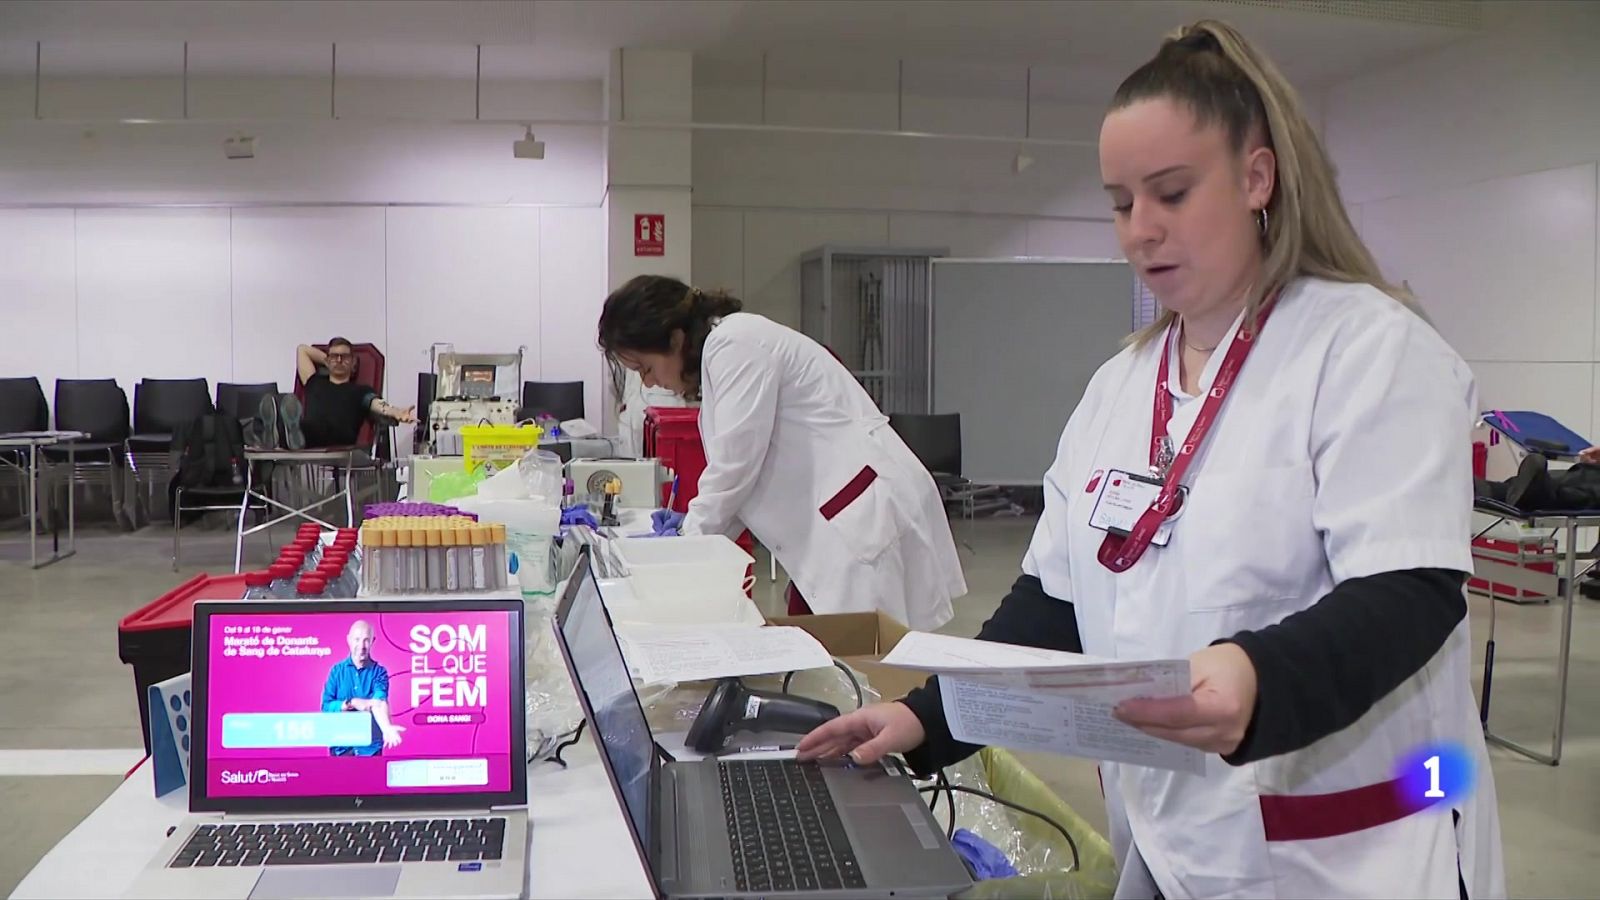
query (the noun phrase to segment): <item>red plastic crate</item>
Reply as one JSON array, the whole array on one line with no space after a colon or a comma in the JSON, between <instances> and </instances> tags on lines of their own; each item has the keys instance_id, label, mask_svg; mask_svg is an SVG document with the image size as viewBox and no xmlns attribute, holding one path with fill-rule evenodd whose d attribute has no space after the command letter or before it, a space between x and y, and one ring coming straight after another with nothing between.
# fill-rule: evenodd
<instances>
[{"instance_id":1,"label":"red plastic crate","mask_svg":"<svg viewBox=\"0 0 1600 900\"><path fill-rule=\"evenodd\" d=\"M1537 556L1540 560L1521 563L1521 567L1529 570L1552 575L1557 572L1557 558L1556 549L1540 540L1520 544L1516 541L1482 537L1473 541L1474 548L1494 551L1503 554L1517 554L1520 548L1522 556ZM1549 596L1544 593L1524 588L1519 591L1515 586L1493 582L1485 578L1473 577L1468 582L1469 589L1498 598L1515 599L1535 599ZM1474 558L1502 565L1512 565L1507 560L1474 552Z\"/></svg>"},{"instance_id":2,"label":"red plastic crate","mask_svg":"<svg viewBox=\"0 0 1600 900\"><path fill-rule=\"evenodd\" d=\"M122 619L118 631L119 658L133 667L142 731L147 755L149 751L149 726L148 691L149 686L191 671L191 633L194 603L201 600L240 600L245 588L243 575L212 576L200 574Z\"/></svg>"},{"instance_id":3,"label":"red plastic crate","mask_svg":"<svg viewBox=\"0 0 1600 900\"><path fill-rule=\"evenodd\" d=\"M699 410L695 408L651 407L646 410L644 432L644 456L656 458L673 471L677 480L677 495L672 507L675 511L686 512L689 503L698 495L698 481L707 464L698 424ZM665 506L672 492L672 484L662 485L661 503Z\"/></svg>"},{"instance_id":4,"label":"red plastic crate","mask_svg":"<svg viewBox=\"0 0 1600 900\"><path fill-rule=\"evenodd\" d=\"M661 503L664 508L672 500L671 508L678 512L686 512L689 504L698 494L698 481L707 465L698 423L699 408L650 407L646 410L644 432L644 456L656 458L673 471L677 480L677 492L674 500L670 482L662 487ZM735 542L748 553L754 554L755 540L747 530ZM747 583L754 570L752 565L747 572ZM746 593L753 596L753 590Z\"/></svg>"}]
</instances>

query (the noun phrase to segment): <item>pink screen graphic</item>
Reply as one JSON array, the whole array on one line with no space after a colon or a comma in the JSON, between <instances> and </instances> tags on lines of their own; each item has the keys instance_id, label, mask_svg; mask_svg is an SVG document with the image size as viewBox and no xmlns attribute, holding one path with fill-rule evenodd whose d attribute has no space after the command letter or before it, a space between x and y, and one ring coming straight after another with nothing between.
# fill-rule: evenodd
<instances>
[{"instance_id":1,"label":"pink screen graphic","mask_svg":"<svg viewBox=\"0 0 1600 900\"><path fill-rule=\"evenodd\" d=\"M510 613L493 611L433 612L415 613L329 613L214 615L210 618L206 774L210 797L294 797L503 792L511 789L511 691L509 658L514 620ZM345 694L373 695L373 678L386 673L388 734L378 725L378 712L339 709ZM347 736L357 728L372 744L355 750L313 744L332 727ZM354 667L352 644L370 634L362 667ZM326 698L342 717L330 726Z\"/></svg>"}]
</instances>

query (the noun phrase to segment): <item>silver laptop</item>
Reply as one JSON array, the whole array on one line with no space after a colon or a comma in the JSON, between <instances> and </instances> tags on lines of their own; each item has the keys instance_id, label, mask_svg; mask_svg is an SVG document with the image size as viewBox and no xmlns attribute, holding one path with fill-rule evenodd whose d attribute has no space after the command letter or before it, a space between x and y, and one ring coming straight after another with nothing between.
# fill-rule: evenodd
<instances>
[{"instance_id":1,"label":"silver laptop","mask_svg":"<svg viewBox=\"0 0 1600 900\"><path fill-rule=\"evenodd\" d=\"M380 897L514 898L524 895L528 835L522 603L518 599L197 603L193 626L193 720L189 728L191 813L137 880L127 896L218 898Z\"/></svg>"},{"instance_id":2,"label":"silver laptop","mask_svg":"<svg viewBox=\"0 0 1600 900\"><path fill-rule=\"evenodd\" d=\"M944 897L972 886L971 878L907 775L893 765L801 764L793 760L709 760L662 763L585 553L556 610L557 637L581 703L656 895L665 898L810 896L825 897Z\"/></svg>"}]
</instances>

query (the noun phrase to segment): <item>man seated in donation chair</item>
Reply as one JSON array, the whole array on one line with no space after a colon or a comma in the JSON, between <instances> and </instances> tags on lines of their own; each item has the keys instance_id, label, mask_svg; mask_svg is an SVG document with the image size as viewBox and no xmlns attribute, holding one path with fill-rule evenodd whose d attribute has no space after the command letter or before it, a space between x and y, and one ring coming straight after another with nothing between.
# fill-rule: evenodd
<instances>
[{"instance_id":1,"label":"man seated in donation chair","mask_svg":"<svg viewBox=\"0 0 1600 900\"><path fill-rule=\"evenodd\" d=\"M1475 499L1502 504L1521 512L1573 513L1600 511L1600 448L1546 416L1533 413L1495 411L1484 416L1484 422L1501 435L1527 452L1514 478L1498 482L1475 480ZM1551 471L1549 464L1551 459L1575 459L1576 464L1567 469Z\"/></svg>"},{"instance_id":2,"label":"man seated in donation chair","mask_svg":"<svg viewBox=\"0 0 1600 900\"><path fill-rule=\"evenodd\" d=\"M355 447L371 450L372 417L407 423L415 423L414 407L398 408L381 398L382 356L367 344L361 347L375 357L374 371L362 371L357 348L343 337L334 337L324 348L302 344L297 350L297 381L295 394L265 396L246 436L247 445L258 448L298 450Z\"/></svg>"}]
</instances>

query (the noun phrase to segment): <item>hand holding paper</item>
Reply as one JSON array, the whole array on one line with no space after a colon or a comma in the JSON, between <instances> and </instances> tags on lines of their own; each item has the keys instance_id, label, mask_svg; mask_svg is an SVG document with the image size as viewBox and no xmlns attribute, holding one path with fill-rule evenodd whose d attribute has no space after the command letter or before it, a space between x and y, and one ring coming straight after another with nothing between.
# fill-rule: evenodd
<instances>
[{"instance_id":1,"label":"hand holding paper","mask_svg":"<svg viewBox=\"0 0 1600 900\"><path fill-rule=\"evenodd\" d=\"M1152 736L1205 751L1226 755L1237 750L1252 719L1257 693L1256 672L1247 654L1238 645L1229 643L1207 647L1190 656L1191 692L1187 695L1123 700L1113 711L1116 718Z\"/></svg>"},{"instance_id":2,"label":"hand holding paper","mask_svg":"<svg viewBox=\"0 0 1600 900\"><path fill-rule=\"evenodd\" d=\"M1200 750L1154 736L1119 720L1112 712L1117 705L1147 697L1190 699L1183 691L1191 682L1189 660L1110 660L1085 655L914 632L901 639L883 663L938 673L945 716L953 736L962 742L1078 756L1199 774L1205 772L1205 759ZM1217 685L1225 682L1223 672L1216 672ZM1157 714L1171 714L1158 707ZM1205 727L1197 719L1193 727Z\"/></svg>"}]
</instances>

